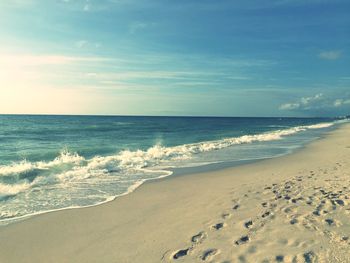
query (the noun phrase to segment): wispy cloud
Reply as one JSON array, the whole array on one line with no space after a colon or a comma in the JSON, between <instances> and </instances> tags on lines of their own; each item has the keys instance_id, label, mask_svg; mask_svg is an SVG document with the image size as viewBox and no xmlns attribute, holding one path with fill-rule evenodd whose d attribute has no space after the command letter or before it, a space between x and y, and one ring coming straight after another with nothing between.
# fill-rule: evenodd
<instances>
[{"instance_id":1,"label":"wispy cloud","mask_svg":"<svg viewBox=\"0 0 350 263\"><path fill-rule=\"evenodd\" d=\"M155 26L155 23L148 23L138 21L131 23L129 26L129 32L130 34L134 34L138 31L144 29Z\"/></svg>"},{"instance_id":2,"label":"wispy cloud","mask_svg":"<svg viewBox=\"0 0 350 263\"><path fill-rule=\"evenodd\" d=\"M0 54L0 68L2 68L0 75L0 87L5 90L13 88L26 89L30 89L34 90L40 87L54 87L63 88L66 84L70 84L71 87L78 82L83 82L83 79L78 79L76 76L78 71L85 70L89 66L94 66L108 63L109 59L101 57L80 57L74 56L56 55L14 54Z\"/></svg>"},{"instance_id":3,"label":"wispy cloud","mask_svg":"<svg viewBox=\"0 0 350 263\"><path fill-rule=\"evenodd\" d=\"M291 102L280 105L279 109L282 110L288 110L309 109L319 105L317 103L323 100L323 95L324 94L320 93L313 96L307 97L303 97L298 100L294 102Z\"/></svg>"},{"instance_id":4,"label":"wispy cloud","mask_svg":"<svg viewBox=\"0 0 350 263\"><path fill-rule=\"evenodd\" d=\"M88 43L88 41L84 40L80 40L76 42L75 41L75 46L79 48L81 48L87 45Z\"/></svg>"},{"instance_id":5,"label":"wispy cloud","mask_svg":"<svg viewBox=\"0 0 350 263\"><path fill-rule=\"evenodd\" d=\"M295 101L290 102L280 105L279 109L281 110L292 111L305 111L323 109L331 109L349 106L350 104L350 98L349 94L345 94L342 98L336 97L333 96L335 95L325 96L324 94L320 93L313 96L307 97L303 97Z\"/></svg>"},{"instance_id":6,"label":"wispy cloud","mask_svg":"<svg viewBox=\"0 0 350 263\"><path fill-rule=\"evenodd\" d=\"M105 0L98 1L82 0L60 0L61 5L58 6L64 7L66 10L75 11L81 11L85 12L96 11L106 10L107 8L107 4Z\"/></svg>"},{"instance_id":7,"label":"wispy cloud","mask_svg":"<svg viewBox=\"0 0 350 263\"><path fill-rule=\"evenodd\" d=\"M132 90L140 93L155 88L159 89L192 88L197 91L207 88L225 88L228 84L231 88L235 83L250 80L248 72L241 73L237 68L240 63L245 67L250 67L252 62L227 64L227 60L215 62L215 67L209 63L205 68L197 66L201 61L210 60L205 58L193 57L186 61L186 57L168 54L161 56L154 54L146 54L129 56L111 57L58 55L54 54L31 54L19 53L17 54L0 54L0 67L6 69L0 72L0 86L7 86L14 85L22 88L28 86L34 87L39 86L48 86L60 88L68 87L73 89L82 90L82 87L100 90ZM76 47L81 48L89 47L91 43L85 39L75 42ZM171 61L172 66L168 67ZM143 61L148 62L143 65Z\"/></svg>"},{"instance_id":8,"label":"wispy cloud","mask_svg":"<svg viewBox=\"0 0 350 263\"><path fill-rule=\"evenodd\" d=\"M1 1L0 3L0 7L5 7L22 8L26 8L30 7L34 5L36 1L34 0L13 0L11 1Z\"/></svg>"},{"instance_id":9,"label":"wispy cloud","mask_svg":"<svg viewBox=\"0 0 350 263\"><path fill-rule=\"evenodd\" d=\"M343 53L339 50L331 50L327 51L323 51L318 54L319 58L327 60L336 60L340 58L342 54Z\"/></svg>"},{"instance_id":10,"label":"wispy cloud","mask_svg":"<svg viewBox=\"0 0 350 263\"><path fill-rule=\"evenodd\" d=\"M23 55L18 54L14 55L8 54L0 54L1 60L1 64L8 66L6 67L13 66L20 67L24 66L28 66L61 65L74 63L81 62L88 62L88 61L92 62L105 61L109 60L108 58L98 57L80 57L76 56L54 55L43 55L21 54Z\"/></svg>"},{"instance_id":11,"label":"wispy cloud","mask_svg":"<svg viewBox=\"0 0 350 263\"><path fill-rule=\"evenodd\" d=\"M75 47L80 48L78 49L87 48L99 48L101 47L101 43L97 42L92 42L85 40L79 40L74 43Z\"/></svg>"},{"instance_id":12,"label":"wispy cloud","mask_svg":"<svg viewBox=\"0 0 350 263\"><path fill-rule=\"evenodd\" d=\"M22 67L32 66L51 65L59 65L71 63L78 60L78 59L74 57L55 55L38 55L40 56L32 55L4 55L6 56L2 56L2 62L8 66L11 67L11 66Z\"/></svg>"},{"instance_id":13,"label":"wispy cloud","mask_svg":"<svg viewBox=\"0 0 350 263\"><path fill-rule=\"evenodd\" d=\"M280 105L279 109L282 110L293 110L298 109L300 108L300 104L298 103L286 103L281 105Z\"/></svg>"},{"instance_id":14,"label":"wispy cloud","mask_svg":"<svg viewBox=\"0 0 350 263\"><path fill-rule=\"evenodd\" d=\"M217 85L225 81L231 76L227 75L229 74L202 71L204 72L195 71L191 72L177 71L162 71L151 70L147 71L131 71L109 72L105 72L99 73L95 72L91 72L84 74L83 78L89 79L91 81L101 83L116 84L137 82L141 81L142 85L150 82L154 84L158 82L166 82L166 86L201 86L199 85L205 86L212 85L216 84Z\"/></svg>"},{"instance_id":15,"label":"wispy cloud","mask_svg":"<svg viewBox=\"0 0 350 263\"><path fill-rule=\"evenodd\" d=\"M350 99L336 99L333 104L335 108L336 107L340 107L348 105L350 105Z\"/></svg>"}]
</instances>

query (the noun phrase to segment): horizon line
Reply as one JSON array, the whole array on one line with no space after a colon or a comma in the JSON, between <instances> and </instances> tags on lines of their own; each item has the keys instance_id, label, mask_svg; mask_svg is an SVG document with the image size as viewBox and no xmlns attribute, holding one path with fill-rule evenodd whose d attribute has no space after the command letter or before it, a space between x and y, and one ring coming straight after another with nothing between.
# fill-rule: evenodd
<instances>
[{"instance_id":1,"label":"horizon line","mask_svg":"<svg viewBox=\"0 0 350 263\"><path fill-rule=\"evenodd\" d=\"M121 115L115 114L59 114L51 113L53 114L43 113L0 113L0 116L55 116L88 117L153 117L188 118L297 118L301 119L312 118L346 118L350 115L338 116L283 116L220 116L216 115L212 116L204 115L142 115L132 114L128 115L120 114Z\"/></svg>"}]
</instances>

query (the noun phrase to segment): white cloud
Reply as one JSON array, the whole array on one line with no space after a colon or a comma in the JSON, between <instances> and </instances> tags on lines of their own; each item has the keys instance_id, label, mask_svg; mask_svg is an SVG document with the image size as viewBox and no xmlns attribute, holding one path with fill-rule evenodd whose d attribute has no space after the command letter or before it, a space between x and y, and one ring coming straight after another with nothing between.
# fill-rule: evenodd
<instances>
[{"instance_id":1,"label":"white cloud","mask_svg":"<svg viewBox=\"0 0 350 263\"><path fill-rule=\"evenodd\" d=\"M334 102L334 106L337 107L341 106L342 104L342 100L340 99L336 99Z\"/></svg>"},{"instance_id":2,"label":"white cloud","mask_svg":"<svg viewBox=\"0 0 350 263\"><path fill-rule=\"evenodd\" d=\"M344 107L345 106L350 105L350 99L348 95L343 98L326 97L321 93L320 93L313 96L307 97L303 97L294 102L290 102L280 105L279 109L282 110L306 110L327 109Z\"/></svg>"},{"instance_id":3,"label":"white cloud","mask_svg":"<svg viewBox=\"0 0 350 263\"><path fill-rule=\"evenodd\" d=\"M278 108L281 110L294 110L299 108L300 106L300 104L298 103L285 103L287 104L283 104Z\"/></svg>"},{"instance_id":4,"label":"white cloud","mask_svg":"<svg viewBox=\"0 0 350 263\"><path fill-rule=\"evenodd\" d=\"M346 105L350 105L350 99L336 99L333 104L335 108L336 107L340 107Z\"/></svg>"},{"instance_id":5,"label":"white cloud","mask_svg":"<svg viewBox=\"0 0 350 263\"><path fill-rule=\"evenodd\" d=\"M308 97L304 97L300 99L300 101L301 105L306 106L307 106L315 101L320 100L322 98L323 94L322 93L318 93L320 94L316 94L315 96Z\"/></svg>"},{"instance_id":6,"label":"white cloud","mask_svg":"<svg viewBox=\"0 0 350 263\"><path fill-rule=\"evenodd\" d=\"M309 109L315 107L316 104L317 106L317 103L323 100L323 95L324 94L320 93L313 96L307 97L303 97L298 100L298 101L282 104L279 108L281 110L290 110L305 109Z\"/></svg>"},{"instance_id":7,"label":"white cloud","mask_svg":"<svg viewBox=\"0 0 350 263\"><path fill-rule=\"evenodd\" d=\"M320 53L319 54L319 58L329 60L336 60L340 58L342 53L341 51L337 50L330 50L328 51L324 51Z\"/></svg>"}]
</instances>

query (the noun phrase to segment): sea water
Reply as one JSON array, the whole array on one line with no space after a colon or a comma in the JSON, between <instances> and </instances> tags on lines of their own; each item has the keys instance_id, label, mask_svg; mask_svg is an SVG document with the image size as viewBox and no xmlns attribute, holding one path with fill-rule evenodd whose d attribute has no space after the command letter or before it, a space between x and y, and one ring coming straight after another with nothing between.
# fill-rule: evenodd
<instances>
[{"instance_id":1,"label":"sea water","mask_svg":"<svg viewBox=\"0 0 350 263\"><path fill-rule=\"evenodd\" d=\"M337 120L328 118L233 118L199 117L139 117L117 116L40 116L18 115L0 115L0 223L6 223L35 214L61 209L82 207L96 205L112 200L117 197L131 192L145 181L171 175L174 170L186 167L198 167L221 163L236 163L280 156L299 148L337 126Z\"/></svg>"}]
</instances>

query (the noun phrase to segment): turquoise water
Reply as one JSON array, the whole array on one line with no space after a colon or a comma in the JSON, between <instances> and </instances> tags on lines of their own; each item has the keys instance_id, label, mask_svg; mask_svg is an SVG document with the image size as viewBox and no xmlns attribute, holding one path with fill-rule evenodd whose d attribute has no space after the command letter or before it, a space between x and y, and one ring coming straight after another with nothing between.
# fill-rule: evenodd
<instances>
[{"instance_id":1,"label":"turquoise water","mask_svg":"<svg viewBox=\"0 0 350 263\"><path fill-rule=\"evenodd\" d=\"M193 117L139 117L103 116L52 116L0 115L0 221L4 222L34 214L61 209L96 205L113 199L117 196L129 193L144 181L171 175L173 169L206 165L214 163L262 159L282 155L292 151L317 138L337 125L334 119L316 118L215 118Z\"/></svg>"}]
</instances>

